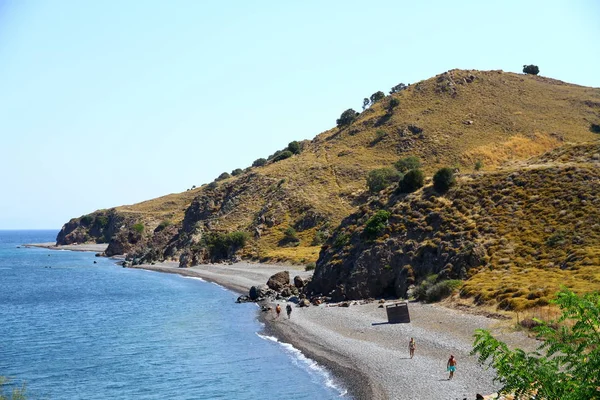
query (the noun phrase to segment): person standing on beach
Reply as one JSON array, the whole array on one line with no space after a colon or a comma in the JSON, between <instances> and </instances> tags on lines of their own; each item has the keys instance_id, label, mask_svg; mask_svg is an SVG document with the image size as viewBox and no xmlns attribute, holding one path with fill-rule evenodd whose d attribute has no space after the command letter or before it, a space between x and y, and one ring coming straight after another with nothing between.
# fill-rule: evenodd
<instances>
[{"instance_id":1,"label":"person standing on beach","mask_svg":"<svg viewBox=\"0 0 600 400\"><path fill-rule=\"evenodd\" d=\"M451 380L456 369L457 362L453 355L451 355L447 363L447 369L450 373L448 380Z\"/></svg>"},{"instance_id":2,"label":"person standing on beach","mask_svg":"<svg viewBox=\"0 0 600 400\"><path fill-rule=\"evenodd\" d=\"M281 311L281 306L278 304L277 304L275 309L276 311L276 318L279 318Z\"/></svg>"},{"instance_id":3,"label":"person standing on beach","mask_svg":"<svg viewBox=\"0 0 600 400\"><path fill-rule=\"evenodd\" d=\"M286 310L287 314L289 320L292 312L292 306L288 303L286 307Z\"/></svg>"},{"instance_id":4,"label":"person standing on beach","mask_svg":"<svg viewBox=\"0 0 600 400\"><path fill-rule=\"evenodd\" d=\"M410 356L411 360L413 358L416 347L416 343L414 339L415 338L411 338L409 342L409 348Z\"/></svg>"}]
</instances>

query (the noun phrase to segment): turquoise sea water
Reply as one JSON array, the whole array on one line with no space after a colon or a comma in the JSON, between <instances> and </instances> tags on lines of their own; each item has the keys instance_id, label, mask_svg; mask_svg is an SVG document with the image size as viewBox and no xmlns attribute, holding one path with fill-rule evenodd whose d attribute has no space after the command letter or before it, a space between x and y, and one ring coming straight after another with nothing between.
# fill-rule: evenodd
<instances>
[{"instance_id":1,"label":"turquoise sea water","mask_svg":"<svg viewBox=\"0 0 600 400\"><path fill-rule=\"evenodd\" d=\"M345 396L324 370L292 348L260 334L262 328L257 319L257 307L253 304L235 304L236 294L219 286L196 279L147 271L122 268L109 259L96 257L89 253L17 247L24 243L47 242L54 240L57 231L0 231L0 376L10 376L16 384L26 383L28 398L66 399L336 399Z\"/></svg>"}]
</instances>

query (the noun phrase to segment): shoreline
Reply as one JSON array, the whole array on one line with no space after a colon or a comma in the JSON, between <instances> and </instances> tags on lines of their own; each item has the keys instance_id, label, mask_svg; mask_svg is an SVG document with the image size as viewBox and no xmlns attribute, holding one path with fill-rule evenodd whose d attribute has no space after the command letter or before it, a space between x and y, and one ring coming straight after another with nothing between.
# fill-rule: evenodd
<instances>
[{"instance_id":1,"label":"shoreline","mask_svg":"<svg viewBox=\"0 0 600 400\"><path fill-rule=\"evenodd\" d=\"M494 382L495 373L480 366L476 357L470 355L474 330L478 328L487 329L511 347L519 347L527 351L537 348L539 343L523 334L507 328L507 324L487 316L473 314L436 304L409 303L411 322L404 324L388 324L384 305L377 302L351 301L349 307L341 307L337 304L326 304L304 308L294 307L290 320L283 315L278 319L270 312L257 311L257 318L264 326L264 332L283 343L288 343L325 368L350 397L357 400L411 400L424 398L445 400L474 399L476 394L488 395L497 391L501 386ZM177 262L165 262L152 265L139 265L132 268L197 277L220 285L239 294L246 294L252 285L265 285L271 275L287 269L292 279L296 274L305 277L313 274L293 266L242 262L234 264L209 264L180 269ZM453 380L449 382L445 366L449 354L454 354L458 361L458 369ZM408 339L415 337L417 348L414 360L408 357ZM82 245L77 245L80 251L96 251L81 249ZM497 398L485 395L485 399ZM281 303L285 309L285 299ZM46 248L58 249L54 246Z\"/></svg>"}]
</instances>

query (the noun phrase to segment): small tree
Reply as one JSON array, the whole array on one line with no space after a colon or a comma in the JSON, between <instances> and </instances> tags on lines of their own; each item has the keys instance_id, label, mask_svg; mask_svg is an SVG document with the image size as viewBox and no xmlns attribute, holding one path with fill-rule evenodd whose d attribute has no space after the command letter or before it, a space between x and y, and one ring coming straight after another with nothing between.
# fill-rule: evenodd
<instances>
[{"instance_id":1,"label":"small tree","mask_svg":"<svg viewBox=\"0 0 600 400\"><path fill-rule=\"evenodd\" d=\"M398 161L394 163L394 167L399 171L403 173L404 173L412 169L416 169L421 167L421 163L418 157L414 156L410 156L403 158Z\"/></svg>"},{"instance_id":2,"label":"small tree","mask_svg":"<svg viewBox=\"0 0 600 400\"><path fill-rule=\"evenodd\" d=\"M370 217L365 226L364 233L367 238L372 239L376 238L385 228L387 225L388 220L391 215L391 213L385 210L379 210L371 217Z\"/></svg>"},{"instance_id":3,"label":"small tree","mask_svg":"<svg viewBox=\"0 0 600 400\"><path fill-rule=\"evenodd\" d=\"M362 107L363 111L369 106L370 102L371 101L367 98L364 98L363 101L363 105Z\"/></svg>"},{"instance_id":4,"label":"small tree","mask_svg":"<svg viewBox=\"0 0 600 400\"><path fill-rule=\"evenodd\" d=\"M228 173L226 172L222 172L215 180L215 181L219 181L230 178L232 176Z\"/></svg>"},{"instance_id":5,"label":"small tree","mask_svg":"<svg viewBox=\"0 0 600 400\"><path fill-rule=\"evenodd\" d=\"M337 126L340 127L346 126L351 124L356 118L359 114L354 110L352 109L348 109L342 113L339 119L336 120Z\"/></svg>"},{"instance_id":6,"label":"small tree","mask_svg":"<svg viewBox=\"0 0 600 400\"><path fill-rule=\"evenodd\" d=\"M400 178L400 174L395 170L391 168L383 168L370 171L367 177L367 184L368 188L371 193L376 193L384 189L389 186L393 182L397 182Z\"/></svg>"},{"instance_id":7,"label":"small tree","mask_svg":"<svg viewBox=\"0 0 600 400\"><path fill-rule=\"evenodd\" d=\"M291 151L294 154L300 154L301 150L301 147L298 141L293 141L288 144L287 150Z\"/></svg>"},{"instance_id":8,"label":"small tree","mask_svg":"<svg viewBox=\"0 0 600 400\"><path fill-rule=\"evenodd\" d=\"M399 191L403 193L410 193L415 191L423 186L424 182L424 176L423 172L419 169L410 169L404 176L400 183L399 187Z\"/></svg>"},{"instance_id":9,"label":"small tree","mask_svg":"<svg viewBox=\"0 0 600 400\"><path fill-rule=\"evenodd\" d=\"M487 330L476 330L473 354L477 354L481 364L494 368L497 373L497 379L503 386L500 393L515 393L519 399L535 392L535 398L544 399L576 400L583 399L600 399L600 292L579 296L568 290L563 288L552 302L560 307L562 314L558 321L542 322L535 330L543 341L536 352L526 353L520 349L510 350L506 344L496 339Z\"/></svg>"},{"instance_id":10,"label":"small tree","mask_svg":"<svg viewBox=\"0 0 600 400\"><path fill-rule=\"evenodd\" d=\"M390 111L394 108L398 106L400 103L400 101L396 98L391 98L389 104L389 109Z\"/></svg>"},{"instance_id":11,"label":"small tree","mask_svg":"<svg viewBox=\"0 0 600 400\"><path fill-rule=\"evenodd\" d=\"M401 91L406 89L407 87L405 84L401 83L399 83L399 84L391 88L390 93L391 94L397 93Z\"/></svg>"},{"instance_id":12,"label":"small tree","mask_svg":"<svg viewBox=\"0 0 600 400\"><path fill-rule=\"evenodd\" d=\"M454 185L455 181L454 173L452 169L447 167L444 167L437 171L433 178L433 185L435 190L439 193L444 193L449 190L450 186Z\"/></svg>"},{"instance_id":13,"label":"small tree","mask_svg":"<svg viewBox=\"0 0 600 400\"><path fill-rule=\"evenodd\" d=\"M481 160L477 160L474 166L474 169L477 171L481 170L483 168L483 164Z\"/></svg>"},{"instance_id":14,"label":"small tree","mask_svg":"<svg viewBox=\"0 0 600 400\"><path fill-rule=\"evenodd\" d=\"M385 98L385 94L381 91L379 91L374 93L370 96L371 105L372 104L374 104L379 101Z\"/></svg>"},{"instance_id":15,"label":"small tree","mask_svg":"<svg viewBox=\"0 0 600 400\"><path fill-rule=\"evenodd\" d=\"M276 162L289 158L293 156L293 154L292 152L288 150L285 150L278 153L274 158L273 156L273 161Z\"/></svg>"},{"instance_id":16,"label":"small tree","mask_svg":"<svg viewBox=\"0 0 600 400\"><path fill-rule=\"evenodd\" d=\"M243 170L239 168L235 169L231 172L232 177L233 176L236 176L242 174L243 172Z\"/></svg>"},{"instance_id":17,"label":"small tree","mask_svg":"<svg viewBox=\"0 0 600 400\"><path fill-rule=\"evenodd\" d=\"M264 166L267 162L268 161L264 158L257 158L252 164L253 167L257 167Z\"/></svg>"},{"instance_id":18,"label":"small tree","mask_svg":"<svg viewBox=\"0 0 600 400\"><path fill-rule=\"evenodd\" d=\"M534 65L524 65L523 68L523 73L535 75L537 75L539 74L539 70L538 66Z\"/></svg>"}]
</instances>

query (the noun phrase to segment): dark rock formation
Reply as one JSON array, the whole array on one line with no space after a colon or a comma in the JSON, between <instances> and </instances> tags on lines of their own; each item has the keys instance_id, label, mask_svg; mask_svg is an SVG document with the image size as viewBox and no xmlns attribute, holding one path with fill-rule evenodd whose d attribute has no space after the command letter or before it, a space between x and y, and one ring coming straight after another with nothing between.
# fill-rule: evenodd
<instances>
[{"instance_id":1,"label":"dark rock formation","mask_svg":"<svg viewBox=\"0 0 600 400\"><path fill-rule=\"evenodd\" d=\"M279 292L290 284L290 277L288 271L281 271L271 276L268 281L267 284L268 287L273 290Z\"/></svg>"}]
</instances>

